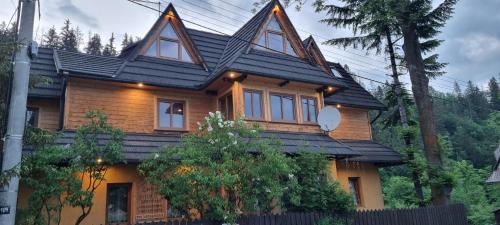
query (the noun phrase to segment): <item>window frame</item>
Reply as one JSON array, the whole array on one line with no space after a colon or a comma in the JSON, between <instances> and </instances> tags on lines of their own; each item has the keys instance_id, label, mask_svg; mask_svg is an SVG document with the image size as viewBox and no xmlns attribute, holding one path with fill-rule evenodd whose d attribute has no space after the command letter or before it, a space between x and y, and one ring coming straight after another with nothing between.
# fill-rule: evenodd
<instances>
[{"instance_id":1,"label":"window frame","mask_svg":"<svg viewBox=\"0 0 500 225\"><path fill-rule=\"evenodd\" d=\"M105 208L105 224L109 224L108 219L108 203L109 205L108 196L110 186L122 186L127 187L128 191L127 202L127 220L126 222L112 223L111 224L126 224L131 223L132 215L131 211L132 209L132 183L107 183L106 186Z\"/></svg>"},{"instance_id":2,"label":"window frame","mask_svg":"<svg viewBox=\"0 0 500 225\"><path fill-rule=\"evenodd\" d=\"M269 98L270 116L270 120L273 122L295 123L297 123L297 114L296 109L297 111L296 102L296 96L295 94L291 94L274 92L269 92ZM288 120L284 119L283 106L283 97L292 97L292 104L293 111L292 109L293 116L293 120ZM280 109L281 119L277 119L273 118L273 111L272 96L279 96L280 98Z\"/></svg>"},{"instance_id":3,"label":"window frame","mask_svg":"<svg viewBox=\"0 0 500 225\"><path fill-rule=\"evenodd\" d=\"M34 107L28 106L26 111L25 120L25 125L27 128L28 124L27 118L28 114L28 111L32 111L36 113L35 114L33 125L32 127L34 128L38 128L39 126L39 121L40 109L38 107Z\"/></svg>"},{"instance_id":4,"label":"window frame","mask_svg":"<svg viewBox=\"0 0 500 225\"><path fill-rule=\"evenodd\" d=\"M153 40L148 46L150 47L144 52L147 53L149 49L154 42L156 42L156 56L147 55L145 56L167 59L172 60L189 63L195 63L191 54L185 47L184 44L179 36L179 35L175 29L175 25L174 24L170 22L169 22L163 26L162 30L160 30L157 37L153 39ZM178 46L177 52L178 58L174 58L166 56L162 56L161 53L161 41L163 40L165 41L176 42ZM172 27L176 33L177 37L177 38L166 37L161 35L161 31L167 27L169 23L171 23ZM185 48L186 53L189 55L190 59L189 61L185 60L183 60L182 55L182 48Z\"/></svg>"},{"instance_id":5,"label":"window frame","mask_svg":"<svg viewBox=\"0 0 500 225\"><path fill-rule=\"evenodd\" d=\"M364 202L362 196L362 191L360 177L348 177L348 184L349 190L351 193L351 194L355 201L356 207L362 207L364 206ZM351 186L351 181L354 182L355 186L354 189L355 193L352 193Z\"/></svg>"},{"instance_id":6,"label":"window frame","mask_svg":"<svg viewBox=\"0 0 500 225\"><path fill-rule=\"evenodd\" d=\"M309 96L305 95L301 95L300 97L300 101L302 116L302 122L306 124L318 124L317 119L318 114L319 112L318 101L317 97ZM314 122L309 120L308 121L304 120L304 110L302 101L303 99L312 100L314 101L315 105L314 110L315 108L315 113L316 117ZM309 101L307 104L308 107L307 108L308 117L310 116L309 107Z\"/></svg>"},{"instance_id":7,"label":"window frame","mask_svg":"<svg viewBox=\"0 0 500 225\"><path fill-rule=\"evenodd\" d=\"M243 104L245 115L245 119L250 120L262 121L265 120L265 115L264 102L263 97L264 99L264 91L255 89L250 89L244 88L243 91ZM259 117L255 117L252 115L255 115L254 108L254 98L253 94L255 93L259 93L260 95L260 111L261 116ZM246 114L246 110L245 105L246 107L246 102L245 93L247 92L251 93L251 105L252 117L250 117L247 115Z\"/></svg>"},{"instance_id":8,"label":"window frame","mask_svg":"<svg viewBox=\"0 0 500 225\"><path fill-rule=\"evenodd\" d=\"M274 13L273 15L267 22L262 33L258 38L254 44L257 48L256 49L264 50L267 51L275 53L281 53L294 57L298 57L297 51L296 50L292 43L289 39L287 33L284 31L283 26L280 22L278 18ZM275 49L270 48L269 43L269 33L274 33L272 34L280 35L282 38L282 45L283 51L273 50ZM275 18L277 22L281 29L281 31L276 30L269 28L269 24L273 18L274 17ZM259 45L259 40L263 35L264 37L265 41L265 46L263 46L263 47ZM293 54L288 52L288 43L290 43L290 45L293 51Z\"/></svg>"},{"instance_id":9,"label":"window frame","mask_svg":"<svg viewBox=\"0 0 500 225\"><path fill-rule=\"evenodd\" d=\"M168 98L161 98L161 97L156 99L156 103L155 112L156 116L155 117L155 125L156 125L155 129L158 130L167 130L182 131L186 131L188 130L187 125L187 101L183 100L174 99ZM179 103L183 104L183 126L182 128L172 127L161 127L160 124L160 119L161 113L159 112L160 108L160 103L162 103L163 102L168 102L172 104L175 103ZM170 116L170 125L172 125L173 118L174 117ZM173 113L169 114L172 115L172 114Z\"/></svg>"},{"instance_id":10,"label":"window frame","mask_svg":"<svg viewBox=\"0 0 500 225\"><path fill-rule=\"evenodd\" d=\"M228 91L228 92L224 94L217 98L217 102L219 111L224 115L224 119L227 120L234 120L234 113L235 115L234 108L234 97L232 91ZM221 99L225 101L225 109L222 109ZM228 101L228 98L231 97L231 101ZM231 106L229 106L228 102L231 102ZM229 111L230 111L232 115L229 115Z\"/></svg>"}]
</instances>

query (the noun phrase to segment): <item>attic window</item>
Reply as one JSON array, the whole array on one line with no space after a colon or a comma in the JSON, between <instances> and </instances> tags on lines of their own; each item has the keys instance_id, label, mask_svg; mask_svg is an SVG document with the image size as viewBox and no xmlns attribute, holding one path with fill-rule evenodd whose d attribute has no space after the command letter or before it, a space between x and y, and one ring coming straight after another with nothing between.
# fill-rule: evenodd
<instances>
[{"instance_id":1,"label":"attic window","mask_svg":"<svg viewBox=\"0 0 500 225\"><path fill-rule=\"evenodd\" d=\"M174 59L187 62L193 62L191 57L180 39L171 23L168 23L163 29L160 34L158 38L154 40L149 48L146 53L147 56L166 58L170 59Z\"/></svg>"},{"instance_id":2,"label":"attic window","mask_svg":"<svg viewBox=\"0 0 500 225\"><path fill-rule=\"evenodd\" d=\"M280 52L294 56L298 56L297 55L290 42L287 36L283 30L277 19L274 14L271 19L268 23L266 28L259 38L255 46L256 49L264 49L276 51Z\"/></svg>"},{"instance_id":3,"label":"attic window","mask_svg":"<svg viewBox=\"0 0 500 225\"><path fill-rule=\"evenodd\" d=\"M342 78L342 76L338 70L336 68L332 67L331 66L331 71L334 76L338 78Z\"/></svg>"}]
</instances>

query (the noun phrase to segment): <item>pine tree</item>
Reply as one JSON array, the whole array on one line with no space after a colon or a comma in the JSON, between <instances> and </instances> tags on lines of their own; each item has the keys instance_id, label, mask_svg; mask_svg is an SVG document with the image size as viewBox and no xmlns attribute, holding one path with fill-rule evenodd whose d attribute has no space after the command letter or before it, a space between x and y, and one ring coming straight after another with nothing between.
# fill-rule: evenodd
<instances>
[{"instance_id":1,"label":"pine tree","mask_svg":"<svg viewBox=\"0 0 500 225\"><path fill-rule=\"evenodd\" d=\"M78 29L76 31L75 29L71 27L71 23L69 19L66 19L60 33L60 49L68 51L78 52L79 40L79 33L80 33Z\"/></svg>"},{"instance_id":2,"label":"pine tree","mask_svg":"<svg viewBox=\"0 0 500 225\"><path fill-rule=\"evenodd\" d=\"M495 77L492 77L489 82L489 89L490 105L492 109L496 110L500 110L500 95L499 86L497 81Z\"/></svg>"},{"instance_id":3,"label":"pine tree","mask_svg":"<svg viewBox=\"0 0 500 225\"><path fill-rule=\"evenodd\" d=\"M132 44L136 42L134 40L132 36L133 35L129 35L126 33L125 32L124 37L121 44L122 50L126 48Z\"/></svg>"},{"instance_id":4,"label":"pine tree","mask_svg":"<svg viewBox=\"0 0 500 225\"><path fill-rule=\"evenodd\" d=\"M101 55L102 53L102 48L101 39L99 35L97 34L91 35L91 33L89 33L89 39L85 48L85 50L87 54L96 55Z\"/></svg>"},{"instance_id":5,"label":"pine tree","mask_svg":"<svg viewBox=\"0 0 500 225\"><path fill-rule=\"evenodd\" d=\"M60 39L54 26L53 26L43 35L42 46L43 47L45 47L58 49L60 46Z\"/></svg>"},{"instance_id":6,"label":"pine tree","mask_svg":"<svg viewBox=\"0 0 500 225\"><path fill-rule=\"evenodd\" d=\"M115 49L114 42L115 40L114 33L112 33L108 43L104 48L102 52L102 55L107 56L116 56L117 54L116 47Z\"/></svg>"}]
</instances>

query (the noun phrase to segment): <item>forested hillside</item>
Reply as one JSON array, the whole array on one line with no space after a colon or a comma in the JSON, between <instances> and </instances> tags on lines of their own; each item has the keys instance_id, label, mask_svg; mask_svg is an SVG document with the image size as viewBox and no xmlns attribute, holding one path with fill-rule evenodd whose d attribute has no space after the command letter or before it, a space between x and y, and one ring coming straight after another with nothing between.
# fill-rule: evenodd
<instances>
[{"instance_id":1,"label":"forested hillside","mask_svg":"<svg viewBox=\"0 0 500 225\"><path fill-rule=\"evenodd\" d=\"M486 185L484 181L492 170L494 162L493 153L500 143L500 99L498 82L495 78L491 78L488 90L482 90L471 82L467 83L465 90L461 90L459 85L455 83L455 89L453 93L444 93L432 90L434 109L439 136L440 148L448 171L454 182L451 198L453 202L464 202L469 210L469 219L472 224L493 224L493 210L500 207L500 185ZM409 167L406 165L382 169L383 189L386 203L386 207L394 208L405 207L417 207L417 200L414 193L414 188ZM403 152L405 148L401 134L401 128L396 121L398 114L394 102L393 93L388 86L381 85L372 92L377 98L385 102L389 107L373 125L373 136L376 141L391 146ZM423 162L422 143L418 142L414 145L417 153L417 163L411 164L419 170L424 184L424 191L426 199L430 199L429 183L425 171L425 166L421 166L418 161ZM411 115L411 121L416 124L418 119L410 96L407 95L408 109ZM372 116L376 116L375 111Z\"/></svg>"}]
</instances>

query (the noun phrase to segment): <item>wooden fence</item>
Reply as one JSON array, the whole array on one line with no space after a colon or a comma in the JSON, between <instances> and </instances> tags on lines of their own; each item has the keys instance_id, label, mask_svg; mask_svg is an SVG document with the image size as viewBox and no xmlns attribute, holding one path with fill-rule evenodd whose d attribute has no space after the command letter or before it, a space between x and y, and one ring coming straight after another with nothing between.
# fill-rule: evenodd
<instances>
[{"instance_id":1,"label":"wooden fence","mask_svg":"<svg viewBox=\"0 0 500 225\"><path fill-rule=\"evenodd\" d=\"M344 225L467 225L466 211L463 205L459 204L444 206L410 209L388 209L380 210L360 211L356 212L351 215L342 217L324 213L297 213L291 212L278 215L261 215L243 216L237 220L237 224L242 225L316 225L321 219L329 217L336 221L335 225L339 224ZM136 225L221 225L221 222L199 220L201 221L181 221L153 222L141 223Z\"/></svg>"}]
</instances>

